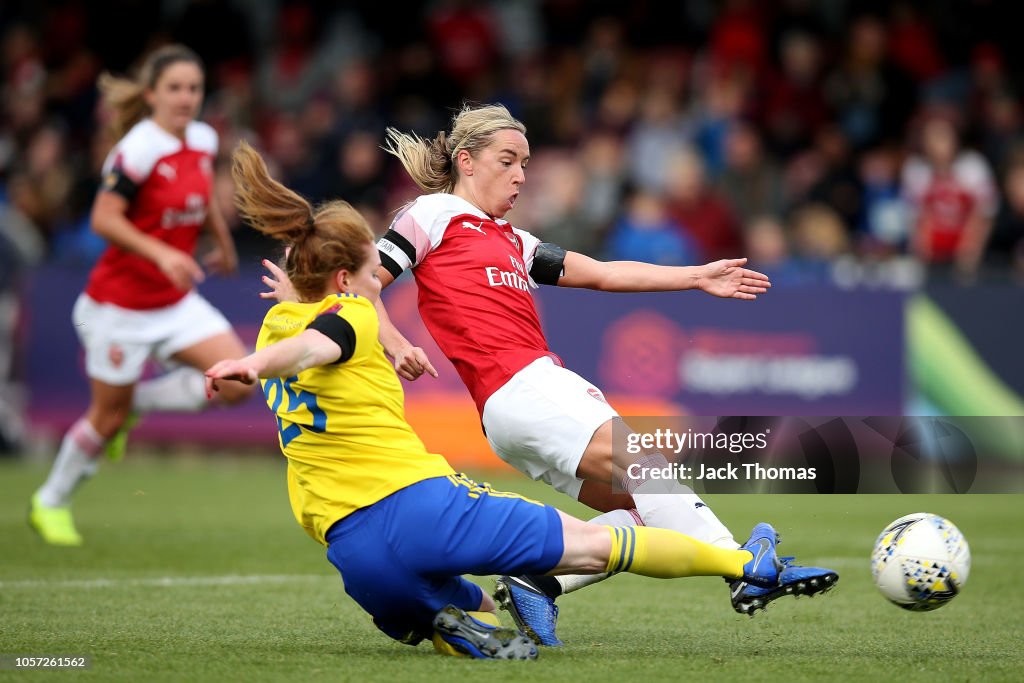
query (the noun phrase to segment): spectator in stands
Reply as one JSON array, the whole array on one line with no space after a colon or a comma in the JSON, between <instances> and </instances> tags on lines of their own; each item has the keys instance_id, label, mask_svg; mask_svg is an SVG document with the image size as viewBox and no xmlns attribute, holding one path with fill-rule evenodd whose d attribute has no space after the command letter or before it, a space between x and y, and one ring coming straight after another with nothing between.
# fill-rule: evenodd
<instances>
[{"instance_id":1,"label":"spectator in stands","mask_svg":"<svg viewBox=\"0 0 1024 683\"><path fill-rule=\"evenodd\" d=\"M1024 158L1017 158L1008 169L1004 183L1005 199L996 215L992 232L987 248L986 258L989 262L1001 266L1009 265L1018 281L1024 284Z\"/></svg>"},{"instance_id":2,"label":"spectator in stands","mask_svg":"<svg viewBox=\"0 0 1024 683\"><path fill-rule=\"evenodd\" d=\"M946 116L936 114L927 116L921 128L919 151L907 160L902 170L902 190L914 213L914 226L911 239L912 251L925 263L933 266L952 267L960 277L972 277L978 267L998 204L996 186L989 163L977 151L961 149L958 133L952 121Z\"/></svg>"},{"instance_id":3,"label":"spectator in stands","mask_svg":"<svg viewBox=\"0 0 1024 683\"><path fill-rule=\"evenodd\" d=\"M613 228L608 240L607 255L608 260L639 261L662 265L683 265L700 262L700 254L693 241L667 211L663 198L638 188L626 200L626 210Z\"/></svg>"},{"instance_id":4,"label":"spectator in stands","mask_svg":"<svg viewBox=\"0 0 1024 683\"><path fill-rule=\"evenodd\" d=\"M780 63L778 71L769 76L758 99L758 117L773 150L787 156L811 144L818 129L829 120L829 111L821 86L823 63L822 48L817 38L808 32L791 30L782 37L780 48Z\"/></svg>"},{"instance_id":5,"label":"spectator in stands","mask_svg":"<svg viewBox=\"0 0 1024 683\"><path fill-rule=\"evenodd\" d=\"M897 150L887 145L864 151L858 166L859 180L863 187L861 222L858 231L860 253L875 257L899 254L905 250L910 232L909 208L900 188L900 158Z\"/></svg>"},{"instance_id":6,"label":"spectator in stands","mask_svg":"<svg viewBox=\"0 0 1024 683\"><path fill-rule=\"evenodd\" d=\"M828 206L821 204L808 204L796 210L791 218L794 258L796 259L802 280L806 283L820 285L830 283L832 266L835 261L849 252L849 242L847 230L838 213Z\"/></svg>"},{"instance_id":7,"label":"spectator in stands","mask_svg":"<svg viewBox=\"0 0 1024 683\"><path fill-rule=\"evenodd\" d=\"M780 215L783 209L782 180L778 167L765 155L760 134L754 126L741 120L733 126L727 137L725 167L717 183L717 187L728 201L740 222L746 224L758 215Z\"/></svg>"},{"instance_id":8,"label":"spectator in stands","mask_svg":"<svg viewBox=\"0 0 1024 683\"><path fill-rule=\"evenodd\" d=\"M774 216L763 215L755 217L744 227L744 251L751 263L755 263L771 280L774 286L788 286L815 283L815 276L805 264L795 258L792 252L791 241L782 222Z\"/></svg>"},{"instance_id":9,"label":"spectator in stands","mask_svg":"<svg viewBox=\"0 0 1024 683\"><path fill-rule=\"evenodd\" d=\"M825 84L826 99L835 112L837 122L854 147L858 148L881 141L899 138L912 111L916 92L915 84L888 60L886 26L876 17L866 15L855 20L848 33L846 50L837 69L831 73Z\"/></svg>"},{"instance_id":10,"label":"spectator in stands","mask_svg":"<svg viewBox=\"0 0 1024 683\"><path fill-rule=\"evenodd\" d=\"M681 225L688 236L698 246L699 255L695 262L735 257L740 253L740 233L734 214L726 202L706 182L703 161L693 150L683 150L673 155L669 160L667 197L669 202L668 210L673 219Z\"/></svg>"},{"instance_id":11,"label":"spectator in stands","mask_svg":"<svg viewBox=\"0 0 1024 683\"><path fill-rule=\"evenodd\" d=\"M863 188L854 163L850 142L842 128L834 125L827 125L819 130L815 142L815 151L822 162L822 177L811 187L808 197L809 201L824 204L835 210L847 231L851 232L861 223L863 196Z\"/></svg>"},{"instance_id":12,"label":"spectator in stands","mask_svg":"<svg viewBox=\"0 0 1024 683\"><path fill-rule=\"evenodd\" d=\"M681 111L670 90L659 87L646 92L641 101L639 118L626 141L630 182L646 190L656 192L664 191L669 182L669 166L672 155L688 145L690 134Z\"/></svg>"}]
</instances>

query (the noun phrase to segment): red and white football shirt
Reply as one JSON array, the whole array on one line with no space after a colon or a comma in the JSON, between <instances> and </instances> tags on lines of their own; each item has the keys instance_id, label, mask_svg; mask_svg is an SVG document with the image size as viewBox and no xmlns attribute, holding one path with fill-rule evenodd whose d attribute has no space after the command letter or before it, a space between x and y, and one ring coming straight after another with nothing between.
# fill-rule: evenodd
<instances>
[{"instance_id":1,"label":"red and white football shirt","mask_svg":"<svg viewBox=\"0 0 1024 683\"><path fill-rule=\"evenodd\" d=\"M189 123L183 141L163 129L150 119L145 119L133 127L114 147L104 163L102 191L116 191L129 199L127 217L137 229L191 255L207 215L212 187L213 163L218 147L217 133L202 121ZM177 289L149 259L110 244L92 271L85 293L96 301L136 310L144 310L165 307L182 299L187 292Z\"/></svg>"},{"instance_id":2,"label":"red and white football shirt","mask_svg":"<svg viewBox=\"0 0 1024 683\"><path fill-rule=\"evenodd\" d=\"M539 239L501 219L493 219L462 198L443 193L421 196L400 212L385 235L377 242L382 263L396 278L411 266L418 285L418 304L421 318L443 353L452 362L481 412L488 397L520 370L538 358L548 355L561 365L561 361L548 348L530 290L538 285L529 277Z\"/></svg>"},{"instance_id":3,"label":"red and white football shirt","mask_svg":"<svg viewBox=\"0 0 1024 683\"><path fill-rule=\"evenodd\" d=\"M949 174L939 175L923 157L914 157L908 160L903 170L903 192L917 214L916 229L926 238L932 262L942 263L953 260L969 220L974 213L980 211L983 216L991 219L998 207L998 190L989 165L981 155L972 151L964 151L955 159Z\"/></svg>"}]
</instances>

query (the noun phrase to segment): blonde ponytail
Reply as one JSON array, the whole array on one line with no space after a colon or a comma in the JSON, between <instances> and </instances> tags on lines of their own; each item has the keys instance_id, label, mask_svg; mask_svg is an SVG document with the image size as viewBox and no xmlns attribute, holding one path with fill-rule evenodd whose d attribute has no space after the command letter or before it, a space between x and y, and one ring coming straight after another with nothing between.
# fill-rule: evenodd
<instances>
[{"instance_id":1,"label":"blonde ponytail","mask_svg":"<svg viewBox=\"0 0 1024 683\"><path fill-rule=\"evenodd\" d=\"M453 118L451 135L447 135L442 130L435 138L428 140L390 128L386 132L386 142L383 149L397 158L415 183L427 194L452 192L458 179L457 171L454 161L459 151L465 149L474 155L490 144L495 133L501 130L512 129L526 134L526 127L513 117L503 105L490 105L473 107L467 104Z\"/></svg>"},{"instance_id":2,"label":"blonde ponytail","mask_svg":"<svg viewBox=\"0 0 1024 683\"><path fill-rule=\"evenodd\" d=\"M426 140L414 134L407 134L390 127L386 130L387 141L383 149L399 159L403 166L417 185L428 194L444 192L451 192L454 187L455 177L452 167L452 160L448 152L446 136L442 130L433 140Z\"/></svg>"}]
</instances>

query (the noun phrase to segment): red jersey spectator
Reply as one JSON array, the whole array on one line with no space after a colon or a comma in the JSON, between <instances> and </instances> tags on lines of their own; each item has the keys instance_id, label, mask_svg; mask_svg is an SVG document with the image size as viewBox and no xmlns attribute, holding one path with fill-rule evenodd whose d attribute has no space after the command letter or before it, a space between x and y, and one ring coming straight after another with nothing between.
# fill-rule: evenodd
<instances>
[{"instance_id":1,"label":"red jersey spectator","mask_svg":"<svg viewBox=\"0 0 1024 683\"><path fill-rule=\"evenodd\" d=\"M957 132L951 121L934 115L925 122L921 132L921 154L912 156L903 168L903 192L917 216L911 242L913 251L927 264L952 264L963 274L970 275L977 268L997 206L997 192L991 169L985 159L977 152L960 149Z\"/></svg>"},{"instance_id":2,"label":"red jersey spectator","mask_svg":"<svg viewBox=\"0 0 1024 683\"><path fill-rule=\"evenodd\" d=\"M690 150L675 154L670 161L667 193L669 201L669 211L673 218L684 227L685 232L699 245L702 260L709 260L734 257L741 251L741 235L734 214L726 202L706 183L703 164L698 156Z\"/></svg>"}]
</instances>

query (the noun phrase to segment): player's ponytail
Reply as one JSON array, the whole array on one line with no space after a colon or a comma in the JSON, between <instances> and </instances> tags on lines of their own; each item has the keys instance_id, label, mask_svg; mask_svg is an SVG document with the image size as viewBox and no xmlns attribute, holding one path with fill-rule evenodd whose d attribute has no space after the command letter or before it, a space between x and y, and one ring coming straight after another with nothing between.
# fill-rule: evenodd
<instances>
[{"instance_id":1,"label":"player's ponytail","mask_svg":"<svg viewBox=\"0 0 1024 683\"><path fill-rule=\"evenodd\" d=\"M467 104L453 119L451 134L440 131L435 138L428 140L390 128L386 130L386 142L383 149L397 158L417 185L427 194L452 192L458 179L457 169L454 162L458 152L464 149L475 155L490 143L494 134L500 130L513 129L525 134L526 127L513 117L503 105L492 105L473 107Z\"/></svg>"},{"instance_id":2,"label":"player's ponytail","mask_svg":"<svg viewBox=\"0 0 1024 683\"><path fill-rule=\"evenodd\" d=\"M283 267L293 286L303 301L316 301L323 297L328 278L341 269L353 272L362 266L366 258L366 244L373 244L374 236L365 219L347 202L338 200L325 203L314 209L307 200L272 178L264 160L247 142L241 141L234 152L231 171L235 186L235 204L242 217L253 229L285 243L291 247Z\"/></svg>"},{"instance_id":3,"label":"player's ponytail","mask_svg":"<svg viewBox=\"0 0 1024 683\"><path fill-rule=\"evenodd\" d=\"M433 140L426 140L414 134L407 134L390 127L386 130L387 141L383 149L397 158L415 183L426 193L452 192L455 182L455 174L452 167L452 161L447 146L446 134L442 131Z\"/></svg>"},{"instance_id":4,"label":"player's ponytail","mask_svg":"<svg viewBox=\"0 0 1024 683\"><path fill-rule=\"evenodd\" d=\"M149 55L143 63L135 78L117 77L107 72L100 74L97 85L106 106L113 111L113 117L110 124L111 130L116 139L120 139L137 123L150 114L150 109L145 100L145 92L147 88L153 88L166 68L176 62L188 62L196 64L202 71L202 62L196 53L184 45L172 44L160 48Z\"/></svg>"},{"instance_id":5,"label":"player's ponytail","mask_svg":"<svg viewBox=\"0 0 1024 683\"><path fill-rule=\"evenodd\" d=\"M310 231L313 220L313 209L307 200L272 178L264 160L246 141L240 141L234 153L231 170L235 185L235 204L241 215L251 227L271 237L294 245Z\"/></svg>"}]
</instances>

